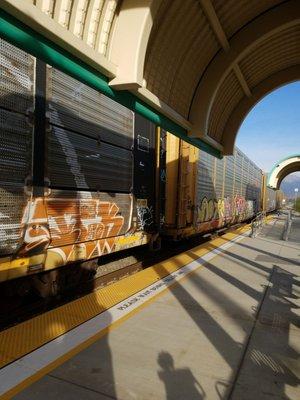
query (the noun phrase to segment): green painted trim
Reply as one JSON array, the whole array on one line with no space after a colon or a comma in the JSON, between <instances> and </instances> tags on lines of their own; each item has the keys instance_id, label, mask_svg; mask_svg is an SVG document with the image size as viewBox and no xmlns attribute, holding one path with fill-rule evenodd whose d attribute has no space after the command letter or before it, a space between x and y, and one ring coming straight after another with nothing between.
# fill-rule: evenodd
<instances>
[{"instance_id":1,"label":"green painted trim","mask_svg":"<svg viewBox=\"0 0 300 400\"><path fill-rule=\"evenodd\" d=\"M221 152L210 145L199 139L188 137L186 129L182 127L154 109L128 91L117 91L112 89L108 83L108 78L47 39L1 9L0 12L0 37L67 74L95 89L119 103L136 112L157 125L187 142L218 158L222 158Z\"/></svg>"},{"instance_id":2,"label":"green painted trim","mask_svg":"<svg viewBox=\"0 0 300 400\"><path fill-rule=\"evenodd\" d=\"M298 154L294 154L286 157L282 159L277 162L276 163L268 174L267 186L268 185L269 185L271 177L271 176L277 167L283 162L289 159L296 157L300 157L300 156L299 152Z\"/></svg>"}]
</instances>

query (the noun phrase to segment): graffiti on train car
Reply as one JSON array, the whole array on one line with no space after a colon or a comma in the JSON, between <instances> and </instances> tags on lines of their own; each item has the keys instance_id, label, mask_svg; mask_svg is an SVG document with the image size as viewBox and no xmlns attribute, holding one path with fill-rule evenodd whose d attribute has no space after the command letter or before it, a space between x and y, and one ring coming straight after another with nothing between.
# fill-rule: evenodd
<instances>
[{"instance_id":1,"label":"graffiti on train car","mask_svg":"<svg viewBox=\"0 0 300 400\"><path fill-rule=\"evenodd\" d=\"M204 196L199 205L196 206L196 224L199 230L212 229L216 227L219 227L227 223L235 221L241 221L249 218L254 215L254 210L253 201L247 200L242 196L236 196L233 198L228 197L220 199L208 199Z\"/></svg>"},{"instance_id":2,"label":"graffiti on train car","mask_svg":"<svg viewBox=\"0 0 300 400\"><path fill-rule=\"evenodd\" d=\"M109 253L113 251L116 239L124 224L124 217L119 214L119 208L116 203L94 199L77 199L55 198L50 199L36 198L35 200L29 201L25 209L22 224L24 226L23 243L19 249L18 254L23 256L44 251L48 249L59 255L64 263L78 259L89 258Z\"/></svg>"},{"instance_id":3,"label":"graffiti on train car","mask_svg":"<svg viewBox=\"0 0 300 400\"><path fill-rule=\"evenodd\" d=\"M219 212L218 201L215 199L207 199L207 197L204 197L201 201L200 205L198 206L197 207L197 223L207 222L219 218Z\"/></svg>"},{"instance_id":4,"label":"graffiti on train car","mask_svg":"<svg viewBox=\"0 0 300 400\"><path fill-rule=\"evenodd\" d=\"M234 197L233 202L233 211L232 216L234 221L240 221L245 220L249 218L254 215L254 205L252 200L247 200L242 196L238 195Z\"/></svg>"},{"instance_id":5,"label":"graffiti on train car","mask_svg":"<svg viewBox=\"0 0 300 400\"><path fill-rule=\"evenodd\" d=\"M21 224L23 232L23 235L21 247L18 250L18 254L23 256L29 254L42 252L49 247L51 240L45 204L45 200L42 198L36 198L28 201L24 211L22 220Z\"/></svg>"},{"instance_id":6,"label":"graffiti on train car","mask_svg":"<svg viewBox=\"0 0 300 400\"><path fill-rule=\"evenodd\" d=\"M145 229L153 224L153 207L137 207L138 226L140 230L145 230Z\"/></svg>"},{"instance_id":7,"label":"graffiti on train car","mask_svg":"<svg viewBox=\"0 0 300 400\"><path fill-rule=\"evenodd\" d=\"M226 220L231 218L232 214L232 206L230 198L214 199L208 199L204 197L201 202L199 206L196 207L197 213L197 224L206 222L217 221L221 221Z\"/></svg>"},{"instance_id":8,"label":"graffiti on train car","mask_svg":"<svg viewBox=\"0 0 300 400\"><path fill-rule=\"evenodd\" d=\"M141 230L145 230L153 224L154 220L154 211L152 206L148 206L148 202L147 199L137 199L137 208L136 206L137 214L137 220L138 228Z\"/></svg>"},{"instance_id":9,"label":"graffiti on train car","mask_svg":"<svg viewBox=\"0 0 300 400\"><path fill-rule=\"evenodd\" d=\"M232 216L232 202L230 198L228 197L225 198L221 200L224 205L224 216L223 218L224 222L229 222L231 220Z\"/></svg>"}]
</instances>

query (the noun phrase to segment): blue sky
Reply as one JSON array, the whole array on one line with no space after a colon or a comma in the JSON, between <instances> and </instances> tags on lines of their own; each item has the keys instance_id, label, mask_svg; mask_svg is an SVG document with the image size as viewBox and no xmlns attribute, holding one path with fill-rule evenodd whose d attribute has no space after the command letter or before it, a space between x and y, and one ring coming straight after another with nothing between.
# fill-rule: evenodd
<instances>
[{"instance_id":1,"label":"blue sky","mask_svg":"<svg viewBox=\"0 0 300 400\"><path fill-rule=\"evenodd\" d=\"M284 86L271 93L261 100L250 112L241 126L237 137L236 144L240 149L264 171L269 171L275 162L291 154L300 152L300 81Z\"/></svg>"}]
</instances>

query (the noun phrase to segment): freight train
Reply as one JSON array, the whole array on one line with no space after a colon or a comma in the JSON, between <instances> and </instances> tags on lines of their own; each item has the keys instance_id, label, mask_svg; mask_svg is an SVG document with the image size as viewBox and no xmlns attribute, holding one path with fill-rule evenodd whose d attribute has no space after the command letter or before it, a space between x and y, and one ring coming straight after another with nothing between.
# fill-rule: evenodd
<instances>
[{"instance_id":1,"label":"freight train","mask_svg":"<svg viewBox=\"0 0 300 400\"><path fill-rule=\"evenodd\" d=\"M157 127L152 123L102 94L5 41L0 39L1 56L0 133L0 282L26 276L45 276L45 272L70 264L70 271L75 262L86 262L114 252L149 243L154 247L162 235L176 239L206 232L254 217L260 210L273 211L276 207L276 192L266 187L266 179L261 170L237 148L232 156L217 159Z\"/></svg>"},{"instance_id":2,"label":"freight train","mask_svg":"<svg viewBox=\"0 0 300 400\"><path fill-rule=\"evenodd\" d=\"M269 212L276 209L276 191L266 187L266 177L258 167L244 154L236 147L233 155L218 159L186 143L172 135L168 134L165 137L167 150L165 155L166 161L165 207L163 215L163 232L175 238L179 238L209 231L239 222L249 220L262 210Z\"/></svg>"}]
</instances>

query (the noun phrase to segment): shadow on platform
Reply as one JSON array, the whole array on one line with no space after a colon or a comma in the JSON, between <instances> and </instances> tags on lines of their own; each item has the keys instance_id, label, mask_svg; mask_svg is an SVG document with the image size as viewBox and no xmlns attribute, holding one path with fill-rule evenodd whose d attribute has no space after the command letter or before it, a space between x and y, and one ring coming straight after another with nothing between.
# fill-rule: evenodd
<instances>
[{"instance_id":1,"label":"shadow on platform","mask_svg":"<svg viewBox=\"0 0 300 400\"><path fill-rule=\"evenodd\" d=\"M206 398L204 390L189 368L182 368L176 369L174 366L174 361L172 356L167 352L162 351L158 357L158 363L161 369L158 372L159 379L164 383L166 392L166 400L182 399L197 400L202 400Z\"/></svg>"}]
</instances>

